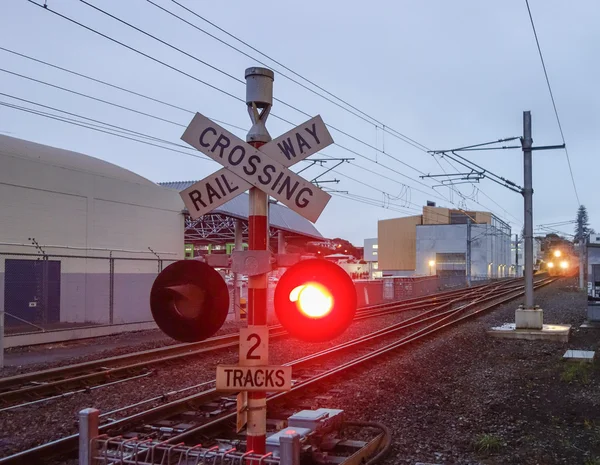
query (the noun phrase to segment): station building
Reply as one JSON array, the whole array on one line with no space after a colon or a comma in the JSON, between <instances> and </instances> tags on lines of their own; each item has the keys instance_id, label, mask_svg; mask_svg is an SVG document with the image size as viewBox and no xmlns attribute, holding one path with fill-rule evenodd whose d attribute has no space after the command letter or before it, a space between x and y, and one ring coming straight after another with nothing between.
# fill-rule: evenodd
<instances>
[{"instance_id":1,"label":"station building","mask_svg":"<svg viewBox=\"0 0 600 465\"><path fill-rule=\"evenodd\" d=\"M111 325L139 325L130 329L143 329L154 326L149 306L149 295L152 284L160 271L174 261L195 256L211 249L225 253L234 240L234 223L239 221L247 242L248 195L242 195L202 218L191 220L179 195L180 184L160 185L121 167L87 155L0 135L0 312L4 311L5 326L13 332L31 332L68 326ZM278 251L278 241L292 244L324 239L312 224L284 206L270 205L272 250Z\"/></svg>"},{"instance_id":2,"label":"station building","mask_svg":"<svg viewBox=\"0 0 600 465\"><path fill-rule=\"evenodd\" d=\"M486 279L510 276L511 255L511 233L509 225L489 212L464 211L425 205L420 215L378 221L378 235L376 243L365 241L365 258L366 262L369 248L372 266L383 276L465 276L470 268L470 279Z\"/></svg>"}]
</instances>

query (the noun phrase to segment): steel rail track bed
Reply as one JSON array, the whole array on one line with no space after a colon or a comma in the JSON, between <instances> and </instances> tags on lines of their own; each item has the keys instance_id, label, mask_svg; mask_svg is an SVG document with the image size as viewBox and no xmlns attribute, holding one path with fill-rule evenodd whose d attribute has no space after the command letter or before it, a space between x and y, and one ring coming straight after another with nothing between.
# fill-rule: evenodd
<instances>
[{"instance_id":1,"label":"steel rail track bed","mask_svg":"<svg viewBox=\"0 0 600 465\"><path fill-rule=\"evenodd\" d=\"M419 315L339 345L285 364L292 367L297 374L300 369L313 372L296 379L290 391L272 394L267 397L268 404L304 392L337 375L362 366L377 357L383 356L414 341L420 340L434 333L459 323L512 300L524 294L522 285L513 283L481 286L476 289L471 288L471 298L470 303L459 305L464 299L460 294ZM105 434L150 435L163 435L161 439L174 444L204 434L211 429L222 428L236 417L235 398L225 397L213 388L116 420L100 425L100 433ZM79 435L75 434L15 454L0 460L0 464L40 463L49 458L67 454L77 449ZM328 358L341 355L350 350L360 350L360 346L375 342L382 342L383 338L419 326L423 326L414 332L403 335L391 343L378 347L349 360L327 367L322 363ZM546 278L536 283L536 289L549 284L556 279ZM315 368L306 368L315 363Z\"/></svg>"}]
</instances>

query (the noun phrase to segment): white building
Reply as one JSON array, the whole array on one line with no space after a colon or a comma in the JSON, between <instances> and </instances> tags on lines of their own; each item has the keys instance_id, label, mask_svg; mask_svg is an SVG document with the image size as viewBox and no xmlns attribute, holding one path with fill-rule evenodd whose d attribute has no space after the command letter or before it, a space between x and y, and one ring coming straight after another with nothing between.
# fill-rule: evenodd
<instances>
[{"instance_id":1,"label":"white building","mask_svg":"<svg viewBox=\"0 0 600 465\"><path fill-rule=\"evenodd\" d=\"M468 212L427 205L420 215L378 221L378 267L384 276L417 276L436 275L458 280L467 276L470 272L471 279L484 279L504 277L508 276L511 262L510 251L510 226L489 212Z\"/></svg>"},{"instance_id":2,"label":"white building","mask_svg":"<svg viewBox=\"0 0 600 465\"><path fill-rule=\"evenodd\" d=\"M433 274L444 275L455 274L464 276L467 271L467 262L470 256L470 270L472 279L481 279L505 277L509 276L510 256L510 230L506 231L499 227L492 224L452 224L448 225L439 224L435 225L417 225L416 256L416 275L424 275ZM468 238L468 230L470 226L470 241Z\"/></svg>"},{"instance_id":3,"label":"white building","mask_svg":"<svg viewBox=\"0 0 600 465\"><path fill-rule=\"evenodd\" d=\"M363 248L364 261L366 261L369 269L369 275L371 279L382 278L382 272L378 268L378 247L377 238L368 238L364 240L364 250Z\"/></svg>"},{"instance_id":4,"label":"white building","mask_svg":"<svg viewBox=\"0 0 600 465\"><path fill-rule=\"evenodd\" d=\"M177 192L160 186L132 172L107 162L89 156L0 135L0 309L6 310L6 326L17 321L12 315L31 322L122 323L152 320L149 305L149 291L160 267L184 256L183 204Z\"/></svg>"}]
</instances>

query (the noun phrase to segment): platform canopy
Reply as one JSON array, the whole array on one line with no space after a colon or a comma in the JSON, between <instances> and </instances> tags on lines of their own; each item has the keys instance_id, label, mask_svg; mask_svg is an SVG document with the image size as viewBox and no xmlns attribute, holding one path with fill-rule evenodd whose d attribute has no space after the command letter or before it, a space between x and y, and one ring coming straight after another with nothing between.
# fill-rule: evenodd
<instances>
[{"instance_id":1,"label":"platform canopy","mask_svg":"<svg viewBox=\"0 0 600 465\"><path fill-rule=\"evenodd\" d=\"M235 221L242 220L243 238L246 242L248 235L249 195L245 193L227 202L210 213L195 220L186 214L185 225L185 241L201 244L220 244L234 241ZM275 237L279 231L283 231L286 241L294 240L305 241L326 240L312 223L290 209L272 199L269 204L269 211L270 233L271 237ZM180 181L176 182L162 182L158 185L179 191L184 190L198 181Z\"/></svg>"}]
</instances>

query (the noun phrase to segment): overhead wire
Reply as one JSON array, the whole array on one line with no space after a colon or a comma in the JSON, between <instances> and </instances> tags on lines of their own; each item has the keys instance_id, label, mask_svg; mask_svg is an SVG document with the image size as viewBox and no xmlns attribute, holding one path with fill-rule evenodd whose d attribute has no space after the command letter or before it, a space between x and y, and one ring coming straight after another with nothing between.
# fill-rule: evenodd
<instances>
[{"instance_id":1,"label":"overhead wire","mask_svg":"<svg viewBox=\"0 0 600 465\"><path fill-rule=\"evenodd\" d=\"M552 104L558 125L564 148L568 164L571 179L578 205L581 205L572 169L569 153L566 145L564 133L554 97L543 55L541 49L535 25L528 0L525 0L530 20L536 43L538 52L542 66L546 82L549 92Z\"/></svg>"},{"instance_id":2,"label":"overhead wire","mask_svg":"<svg viewBox=\"0 0 600 465\"><path fill-rule=\"evenodd\" d=\"M347 101L341 98L297 72L243 40L194 11L175 0L170 0L196 17L209 24L230 37L271 61L317 88L368 118L374 121L385 131L397 138L406 142L409 141L425 150L429 150L426 146L383 123L377 119L361 110ZM197 26L192 26L198 29L230 47L231 47L248 57L255 59L244 52L207 32Z\"/></svg>"},{"instance_id":3,"label":"overhead wire","mask_svg":"<svg viewBox=\"0 0 600 465\"><path fill-rule=\"evenodd\" d=\"M125 106L108 100L99 98L54 84L7 70L0 68L0 71L8 73L18 77L32 81L58 89L70 93L94 100L99 102L126 110L182 127L186 127L186 125L179 123ZM10 53L14 53L25 58L34 60L49 66L53 66L59 69L102 84L169 106L192 114L196 113L191 110L176 106L168 103L130 90L123 87L114 85L104 81L96 79L84 74L75 72L66 68L55 66L47 62L35 59L23 54L17 53L3 47L0 48ZM411 177L393 168L378 162L377 164L390 171L411 181L421 185L427 188L431 188L430 186ZM372 159L357 151L352 149L346 149L348 152L372 162ZM244 131L246 129L224 122L222 123ZM411 188L428 195L426 192L412 186ZM293 126L293 122L285 121ZM374 173L376 172L369 170Z\"/></svg>"},{"instance_id":4,"label":"overhead wire","mask_svg":"<svg viewBox=\"0 0 600 465\"><path fill-rule=\"evenodd\" d=\"M0 106L14 109L59 121L107 134L156 147L173 152L179 153L200 159L210 161L210 158L191 152L186 152L169 147L167 147L153 143L147 140L142 140L127 136L128 135L113 132L108 128L103 129L88 123L74 121L67 118L56 115L52 115L46 112L42 112L38 110L28 108L0 101Z\"/></svg>"},{"instance_id":5,"label":"overhead wire","mask_svg":"<svg viewBox=\"0 0 600 465\"><path fill-rule=\"evenodd\" d=\"M193 115L195 111L146 95L108 82L64 67L62 67L40 59L0 46L0 50L16 55L21 57L62 71L112 88L158 103ZM248 129L211 117L210 118L210 120L244 131Z\"/></svg>"},{"instance_id":6,"label":"overhead wire","mask_svg":"<svg viewBox=\"0 0 600 465\"><path fill-rule=\"evenodd\" d=\"M239 101L244 100L228 92L187 73L167 63L157 59L126 44L83 24L56 11L41 5L32 0L26 0L30 3L53 13L58 16L82 27L139 54L158 63L195 80L205 85ZM333 129L386 155L418 172L423 172L386 153L381 151L376 147L351 135L344 131L329 125ZM430 189L432 187L413 179L401 173L397 172L399 174L405 176L412 181L421 184ZM272 115L289 124L293 125L295 124L279 116ZM356 154L358 153L346 147L337 144L341 148ZM302 111L292 106L291 107L309 116L309 114ZM372 159L362 156L372 162ZM446 198L447 201L453 202Z\"/></svg>"},{"instance_id":7,"label":"overhead wire","mask_svg":"<svg viewBox=\"0 0 600 465\"><path fill-rule=\"evenodd\" d=\"M244 81L197 57L187 52L128 22L84 0L79 0L80 2L113 19L159 42L180 53L217 71L239 83L245 85ZM353 135L330 124L327 124L328 127L368 147L378 150L375 146ZM380 151L383 154L393 159L399 163L421 174L425 174L422 171L390 154L386 152ZM274 97L274 100L310 118L312 115L285 101ZM271 116L281 119L280 117L271 112ZM421 147L417 147L419 150L424 151Z\"/></svg>"},{"instance_id":8,"label":"overhead wire","mask_svg":"<svg viewBox=\"0 0 600 465\"><path fill-rule=\"evenodd\" d=\"M28 113L91 130L159 148L205 160L212 161L210 158L190 152L186 152L143 140L138 139L132 136L152 137L124 128L118 129L114 128L104 127L97 124L83 122L42 111L17 105L2 101L0 101L0 107L4 107ZM348 194L347 198L362 203L402 213L406 213L406 207L391 203L387 206L373 199L353 194ZM98 123L114 126L99 120ZM159 139L159 141L166 143L171 142ZM19 98L8 95L9 97L24 100ZM335 195L339 195L341 193L331 192ZM64 110L54 109L60 112ZM44 105L33 103L37 105L45 106Z\"/></svg>"}]
</instances>

